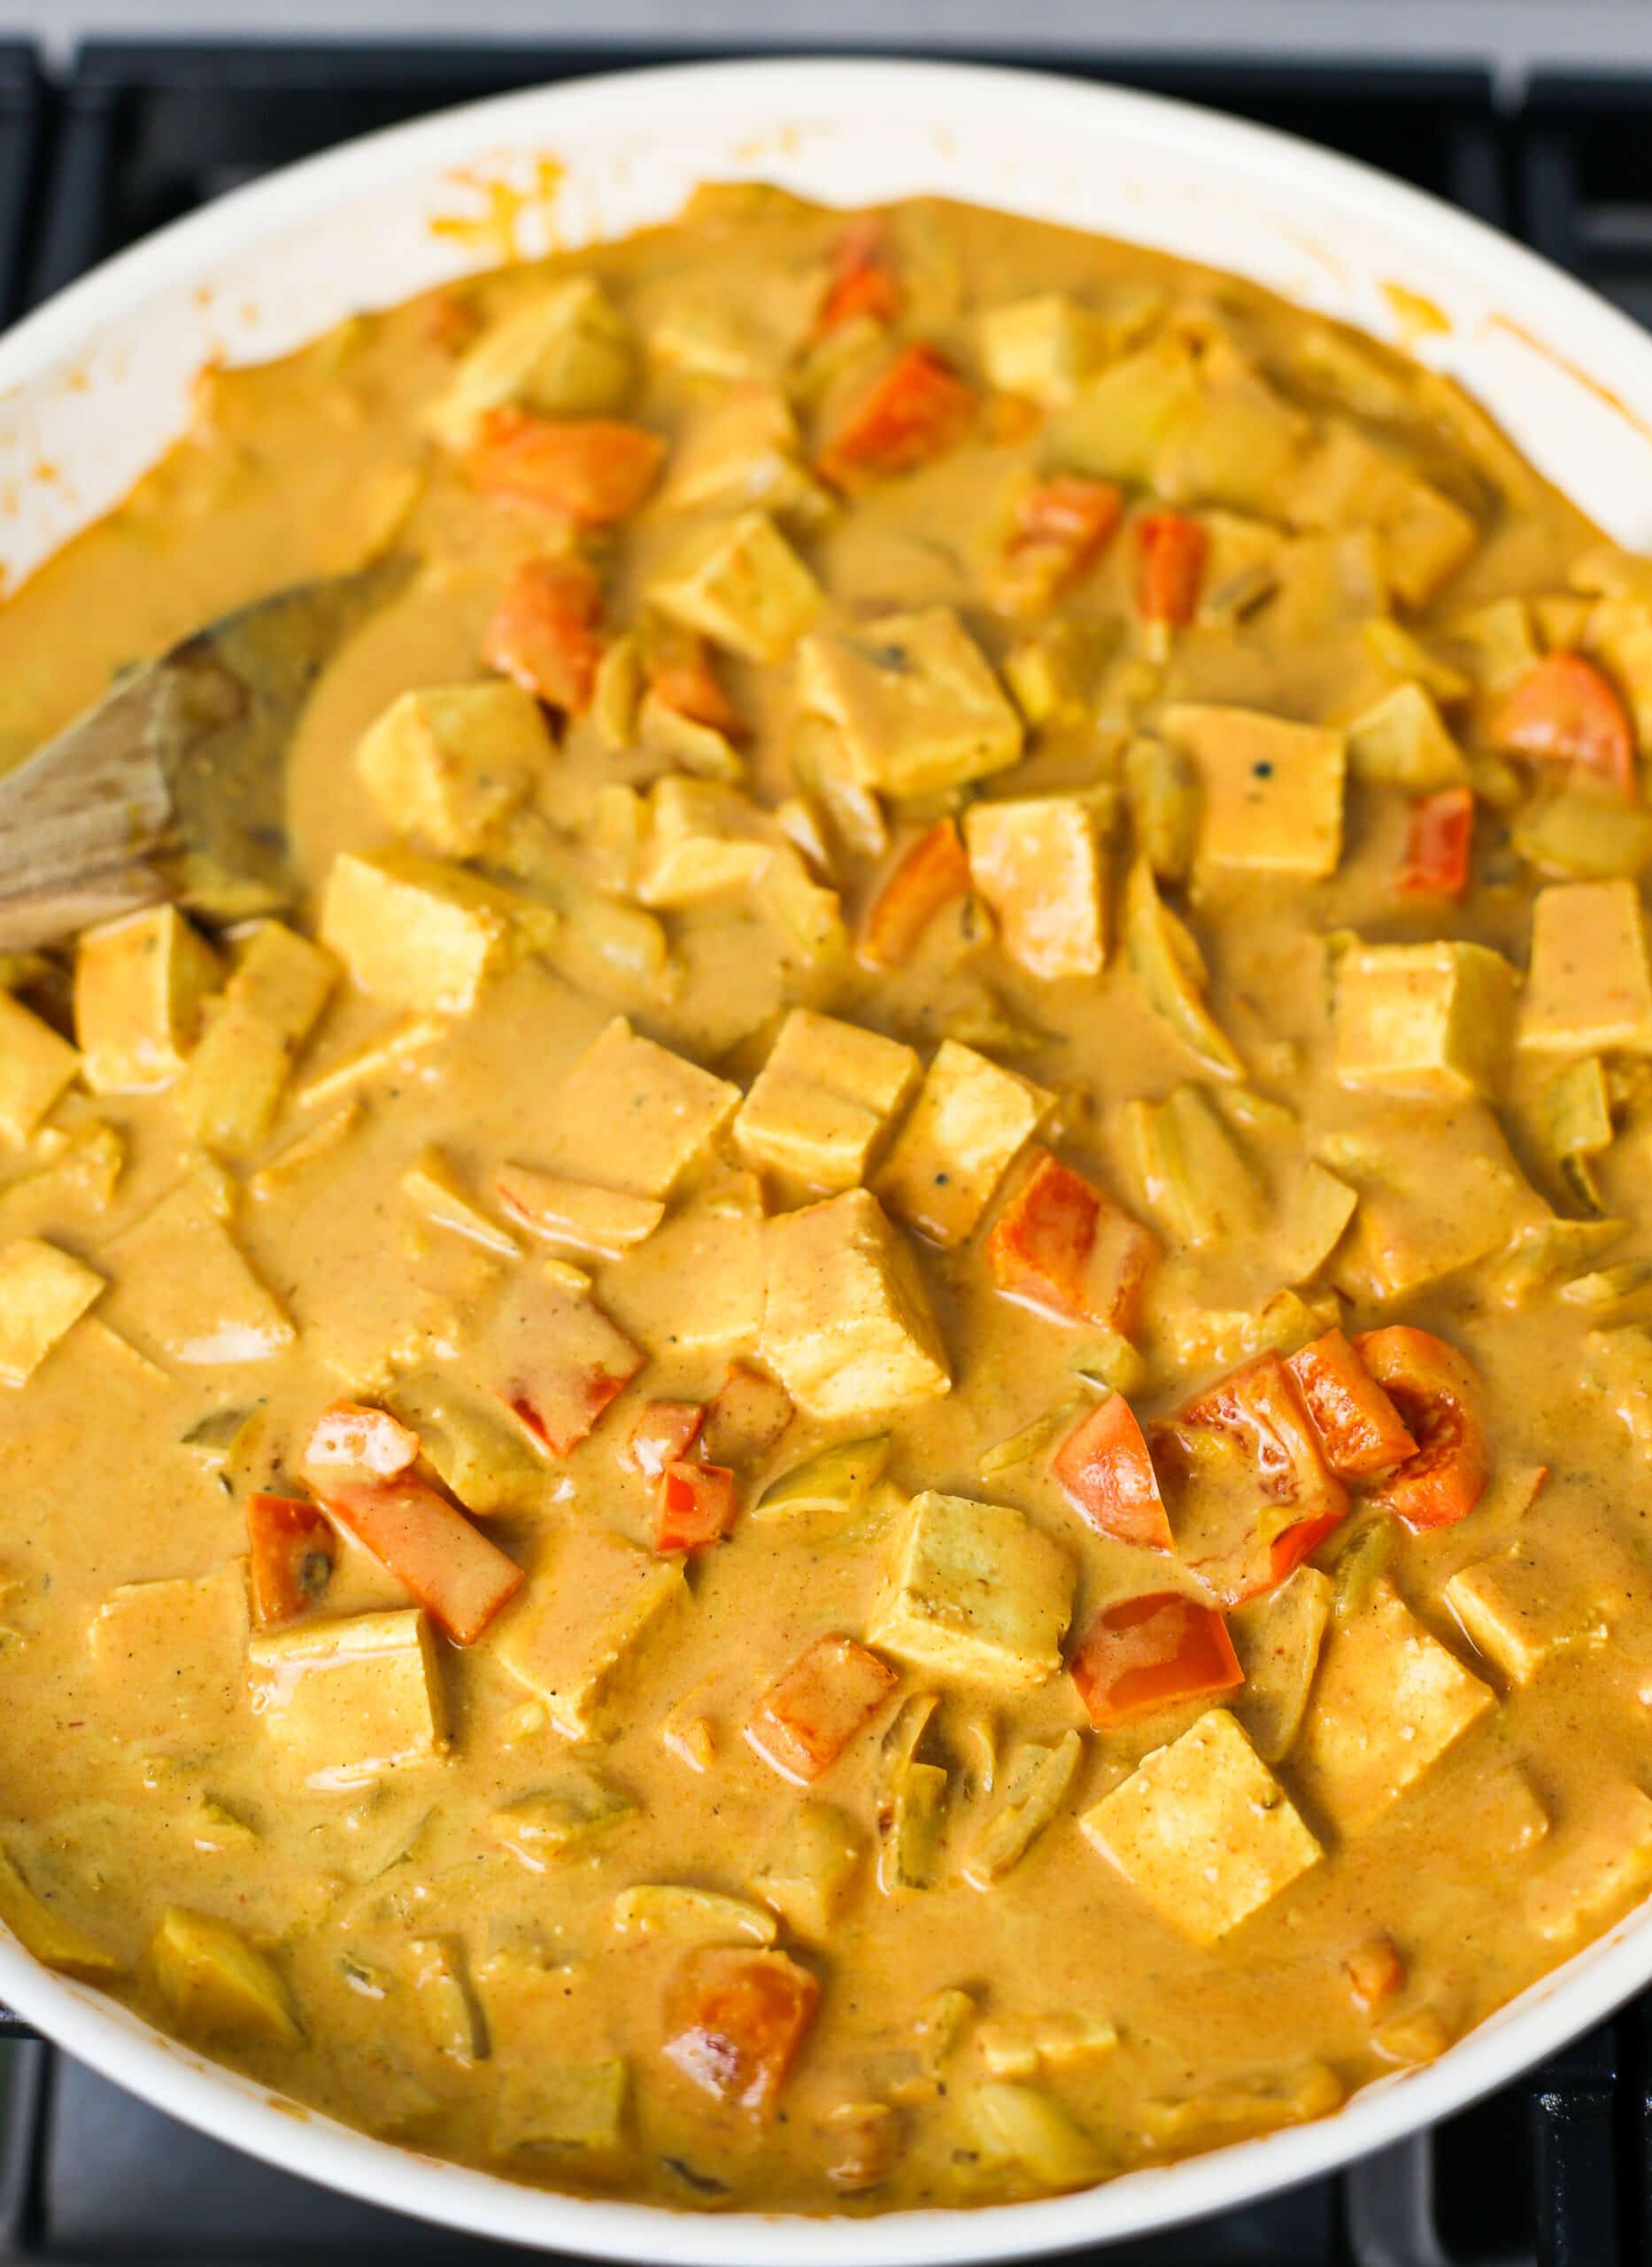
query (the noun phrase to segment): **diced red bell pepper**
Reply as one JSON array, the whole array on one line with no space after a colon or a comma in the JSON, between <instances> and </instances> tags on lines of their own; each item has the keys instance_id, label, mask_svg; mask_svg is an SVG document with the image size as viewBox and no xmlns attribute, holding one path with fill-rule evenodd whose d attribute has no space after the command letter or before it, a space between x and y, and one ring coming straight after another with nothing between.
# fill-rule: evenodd
<instances>
[{"instance_id":1,"label":"diced red bell pepper","mask_svg":"<svg viewBox=\"0 0 1652 2267\"><path fill-rule=\"evenodd\" d=\"M319 1494L327 1477L341 1471L359 1478L392 1479L409 1470L421 1453L419 1435L383 1409L341 1399L330 1404L318 1418L300 1457L299 1470Z\"/></svg>"},{"instance_id":2,"label":"diced red bell pepper","mask_svg":"<svg viewBox=\"0 0 1652 2267\"><path fill-rule=\"evenodd\" d=\"M752 1463L767 1454L785 1432L794 1412L791 1397L775 1380L743 1361L733 1361L706 1412L704 1436L705 1451L714 1462L737 1465Z\"/></svg>"},{"instance_id":3,"label":"diced red bell pepper","mask_svg":"<svg viewBox=\"0 0 1652 2267\"><path fill-rule=\"evenodd\" d=\"M1637 793L1635 744L1629 716L1617 691L1599 669L1578 654L1557 650L1536 663L1501 700L1490 721L1490 736L1497 746L1536 760L1563 762L1601 780L1627 800Z\"/></svg>"},{"instance_id":4,"label":"diced red bell pepper","mask_svg":"<svg viewBox=\"0 0 1652 2267\"><path fill-rule=\"evenodd\" d=\"M1104 1610L1091 1625L1072 1660L1069 1670L1091 1721L1103 1729L1127 1723L1197 1699L1215 1698L1237 1689L1245 1681L1223 1616L1216 1611L1178 1592L1162 1592L1129 1598Z\"/></svg>"},{"instance_id":5,"label":"diced red bell pepper","mask_svg":"<svg viewBox=\"0 0 1652 2267\"><path fill-rule=\"evenodd\" d=\"M948 453L965 438L977 414L977 396L931 346L918 344L904 349L850 409L819 459L819 471L837 486L852 486L867 476L887 476L914 469Z\"/></svg>"},{"instance_id":6,"label":"diced red bell pepper","mask_svg":"<svg viewBox=\"0 0 1652 2267\"><path fill-rule=\"evenodd\" d=\"M664 460L665 445L660 437L637 425L605 419L549 419L516 407L499 407L484 413L476 438L466 454L466 468L472 484L483 493L506 496L552 511L588 528L607 527L630 517L652 491Z\"/></svg>"},{"instance_id":7,"label":"diced red bell pepper","mask_svg":"<svg viewBox=\"0 0 1652 2267\"><path fill-rule=\"evenodd\" d=\"M1192 619L1197 608L1208 546L1207 532L1197 522L1176 512L1167 511L1146 515L1135 523L1138 554L1137 606L1143 621L1182 625Z\"/></svg>"},{"instance_id":8,"label":"diced red bell pepper","mask_svg":"<svg viewBox=\"0 0 1652 2267\"><path fill-rule=\"evenodd\" d=\"M816 336L823 337L859 318L888 326L898 319L900 309L900 290L887 265L884 224L877 215L867 215L853 221L839 239L832 255L830 276L816 321Z\"/></svg>"},{"instance_id":9,"label":"diced red bell pepper","mask_svg":"<svg viewBox=\"0 0 1652 2267\"><path fill-rule=\"evenodd\" d=\"M870 1722L897 1686L897 1675L876 1654L847 1636L834 1635L817 1639L768 1691L753 1713L746 1729L747 1743L777 1772L796 1783L810 1784L831 1767L857 1734Z\"/></svg>"},{"instance_id":10,"label":"diced red bell pepper","mask_svg":"<svg viewBox=\"0 0 1652 2267\"><path fill-rule=\"evenodd\" d=\"M533 1328L524 1333L500 1396L518 1419L555 1457L564 1457L589 1435L608 1406L643 1367L647 1358L617 1327L591 1298L549 1300Z\"/></svg>"},{"instance_id":11,"label":"diced red bell pepper","mask_svg":"<svg viewBox=\"0 0 1652 2267\"><path fill-rule=\"evenodd\" d=\"M994 1284L1003 1293L1068 1319L1106 1326L1128 1337L1137 1323L1145 1281L1160 1251L1157 1238L1108 1195L1046 1150L1036 1149L1031 1172L1004 1207L987 1239L984 1254Z\"/></svg>"},{"instance_id":12,"label":"diced red bell pepper","mask_svg":"<svg viewBox=\"0 0 1652 2267\"><path fill-rule=\"evenodd\" d=\"M968 855L954 820L940 820L907 847L879 887L862 921L859 944L860 957L869 967L890 970L909 958L926 928L946 905L969 894L970 871Z\"/></svg>"},{"instance_id":13,"label":"diced red bell pepper","mask_svg":"<svg viewBox=\"0 0 1652 2267\"><path fill-rule=\"evenodd\" d=\"M675 1401L652 1401L645 1405L621 1453L622 1462L652 1480L658 1480L669 1464L686 1458L700 1432L706 1413L702 1404Z\"/></svg>"},{"instance_id":14,"label":"diced red bell pepper","mask_svg":"<svg viewBox=\"0 0 1652 2267\"><path fill-rule=\"evenodd\" d=\"M699 1550L724 1538L733 1523L736 1508L734 1474L729 1467L683 1460L669 1462L660 1475L655 1548L661 1554Z\"/></svg>"},{"instance_id":15,"label":"diced red bell pepper","mask_svg":"<svg viewBox=\"0 0 1652 2267\"><path fill-rule=\"evenodd\" d=\"M253 1493L247 1502L251 1618L259 1628L289 1622L319 1605L331 1580L337 1555L337 1540L328 1517L313 1503L266 1493Z\"/></svg>"},{"instance_id":16,"label":"diced red bell pepper","mask_svg":"<svg viewBox=\"0 0 1652 2267\"><path fill-rule=\"evenodd\" d=\"M1270 1352L1249 1362L1207 1389L1153 1432L1154 1458L1180 1552L1224 1605L1233 1605L1280 1582L1341 1520L1349 1506L1347 1490L1330 1471L1294 1383L1278 1354Z\"/></svg>"},{"instance_id":17,"label":"diced red bell pepper","mask_svg":"<svg viewBox=\"0 0 1652 2267\"><path fill-rule=\"evenodd\" d=\"M477 1639L523 1582L524 1571L444 1497L417 1480L404 1478L374 1483L337 1477L325 1482L320 1476L314 1483L326 1512L393 1574L456 1643L468 1645Z\"/></svg>"},{"instance_id":18,"label":"diced red bell pepper","mask_svg":"<svg viewBox=\"0 0 1652 2267\"><path fill-rule=\"evenodd\" d=\"M550 707L574 716L588 708L602 654L600 585L592 569L583 560L569 557L533 559L520 563L513 572L484 632L482 655L486 662Z\"/></svg>"},{"instance_id":19,"label":"diced red bell pepper","mask_svg":"<svg viewBox=\"0 0 1652 2267\"><path fill-rule=\"evenodd\" d=\"M1370 1499L1417 1533L1455 1523L1474 1510L1489 1482L1491 1465L1484 1428L1476 1408L1478 1384L1471 1366L1456 1350L1428 1332L1409 1326L1393 1326L1359 1335L1354 1342L1372 1375L1386 1391L1417 1446Z\"/></svg>"},{"instance_id":20,"label":"diced red bell pepper","mask_svg":"<svg viewBox=\"0 0 1652 2267\"><path fill-rule=\"evenodd\" d=\"M1167 1552L1174 1551L1174 1538L1148 1448L1138 1420L1123 1396L1115 1392L1087 1413L1066 1436L1051 1460L1049 1471L1074 1508L1099 1531L1125 1544Z\"/></svg>"},{"instance_id":21,"label":"diced red bell pepper","mask_svg":"<svg viewBox=\"0 0 1652 2267\"><path fill-rule=\"evenodd\" d=\"M784 1952L706 1945L689 1953L678 1969L668 2013L664 2054L691 2084L717 2100L762 2118L769 2116L818 2007L821 1985L814 1976Z\"/></svg>"},{"instance_id":22,"label":"diced red bell pepper","mask_svg":"<svg viewBox=\"0 0 1652 2267\"><path fill-rule=\"evenodd\" d=\"M645 670L651 691L665 708L737 739L744 735L746 727L722 685L708 642L701 635L670 625L651 625L645 652Z\"/></svg>"},{"instance_id":23,"label":"diced red bell pepper","mask_svg":"<svg viewBox=\"0 0 1652 2267\"><path fill-rule=\"evenodd\" d=\"M1392 886L1396 895L1461 898L1468 885L1471 862L1475 801L1472 790L1465 785L1447 788L1413 801L1409 809L1405 852Z\"/></svg>"},{"instance_id":24,"label":"diced red bell pepper","mask_svg":"<svg viewBox=\"0 0 1652 2267\"><path fill-rule=\"evenodd\" d=\"M1417 1452L1417 1445L1392 1401L1340 1329L1333 1329L1290 1357L1287 1364L1332 1472L1341 1481L1363 1480L1390 1470Z\"/></svg>"},{"instance_id":25,"label":"diced red bell pepper","mask_svg":"<svg viewBox=\"0 0 1652 2267\"><path fill-rule=\"evenodd\" d=\"M1039 484L1022 498L999 576L998 599L1007 610L1018 613L1040 611L1054 603L1082 576L1110 541L1123 512L1123 493L1112 482L1065 474Z\"/></svg>"}]
</instances>

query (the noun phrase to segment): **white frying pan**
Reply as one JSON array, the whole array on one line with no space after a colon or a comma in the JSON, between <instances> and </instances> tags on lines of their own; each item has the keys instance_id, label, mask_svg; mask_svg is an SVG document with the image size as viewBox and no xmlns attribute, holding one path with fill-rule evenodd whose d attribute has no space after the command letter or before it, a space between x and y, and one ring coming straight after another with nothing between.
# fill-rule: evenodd
<instances>
[{"instance_id":1,"label":"white frying pan","mask_svg":"<svg viewBox=\"0 0 1652 2267\"><path fill-rule=\"evenodd\" d=\"M184 427L189 380L207 359L261 360L283 352L358 309L383 305L504 257L621 233L668 218L701 179L762 176L824 202L852 205L934 191L1131 240L1227 268L1386 338L1402 337L1401 286L1444 318L1417 351L1466 383L1541 468L1622 543L1652 549L1652 338L1531 254L1417 192L1307 145L1170 102L1039 75L938 64L794 60L679 68L594 79L477 104L356 143L221 200L80 282L0 342L0 569L12 584L123 493ZM876 2267L1006 2258L1104 2240L1219 2209L1323 2173L1451 2113L1585 2031L1652 1980L1651 1904L1424 2068L1370 2086L1329 2119L1049 2201L852 2220L747 2214L698 2215L544 2193L368 2138L271 2096L30 1959L0 1927L0 1996L83 2062L169 2112L271 2163L388 2207L520 2243L637 2262ZM513 243L473 226L498 182L520 191Z\"/></svg>"}]
</instances>

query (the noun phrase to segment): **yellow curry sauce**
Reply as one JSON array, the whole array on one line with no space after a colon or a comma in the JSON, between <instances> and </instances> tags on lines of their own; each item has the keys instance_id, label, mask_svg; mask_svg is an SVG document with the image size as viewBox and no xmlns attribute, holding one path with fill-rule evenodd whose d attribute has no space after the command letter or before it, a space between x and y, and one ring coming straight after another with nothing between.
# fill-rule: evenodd
<instances>
[{"instance_id":1,"label":"yellow curry sauce","mask_svg":"<svg viewBox=\"0 0 1652 2267\"><path fill-rule=\"evenodd\" d=\"M243 600L397 545L418 571L325 671L291 748L290 826L311 893L289 917L219 932L161 909L10 967L0 1014L1 1914L29 1946L287 2093L379 2132L527 2178L692 2206L887 2209L1035 2194L1325 2112L1362 2083L1422 2062L1627 1909L1652 1874L1644 1753L1652 1654L1643 1460L1652 1443L1652 985L1637 877L1652 855L1637 757L1652 750L1652 565L1617 554L1439 379L1231 279L998 215L923 203L857 221L744 188L705 192L680 225L361 318L276 367L205 376L190 436L0 611L0 749L18 761L137 659Z\"/></svg>"}]
</instances>

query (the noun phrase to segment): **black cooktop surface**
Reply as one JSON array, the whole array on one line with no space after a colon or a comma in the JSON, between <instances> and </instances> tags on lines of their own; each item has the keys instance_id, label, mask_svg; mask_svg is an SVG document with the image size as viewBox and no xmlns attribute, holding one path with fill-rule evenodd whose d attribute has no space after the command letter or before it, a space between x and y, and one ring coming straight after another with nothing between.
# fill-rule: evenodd
<instances>
[{"instance_id":1,"label":"black cooktop surface","mask_svg":"<svg viewBox=\"0 0 1652 2267\"><path fill-rule=\"evenodd\" d=\"M349 137L457 101L629 64L685 59L682 50L560 46L508 48L104 43L86 47L62 77L50 78L27 47L0 43L0 318L10 320L110 253L238 183ZM1652 2002L1643 2002L1552 2063L1430 2134L1290 2195L1106 2253L1108 2267L1652 2267ZM1518 236L1652 323L1652 80L1538 79L1517 104L1498 105L1488 74L1453 69L1120 59L1077 50L1061 58L994 55L1185 97L1299 134L1385 168ZM397 2258L460 2267L510 2255L504 2248L425 2228L263 2168L138 2104L38 2040L12 2036L0 2015L0 2262L176 2263L176 2267L361 2267Z\"/></svg>"}]
</instances>

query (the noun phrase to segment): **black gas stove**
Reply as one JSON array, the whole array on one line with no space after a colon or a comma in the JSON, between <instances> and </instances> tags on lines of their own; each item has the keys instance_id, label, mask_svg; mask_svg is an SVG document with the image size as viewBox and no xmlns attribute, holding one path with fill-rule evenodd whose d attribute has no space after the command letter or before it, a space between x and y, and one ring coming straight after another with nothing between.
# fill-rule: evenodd
<instances>
[{"instance_id":1,"label":"black gas stove","mask_svg":"<svg viewBox=\"0 0 1652 2267\"><path fill-rule=\"evenodd\" d=\"M686 57L665 49L128 44L89 45L54 80L25 47L0 43L0 319L9 321L107 255L240 182L344 139L444 105L537 82ZM1652 1997L1546 2067L1432 2133L1288 2196L1106 2253L1108 2267L1652 2267ZM1538 79L1517 103L1500 104L1481 70L1143 60L1077 51L1058 58L993 55L1187 97L1301 135L1377 165L1517 235L1652 324L1652 80ZM507 2255L501 2247L435 2232L264 2169L134 2102L0 2014L0 2259L104 2267L146 2260L176 2267L363 2267L380 2257L459 2267Z\"/></svg>"}]
</instances>

